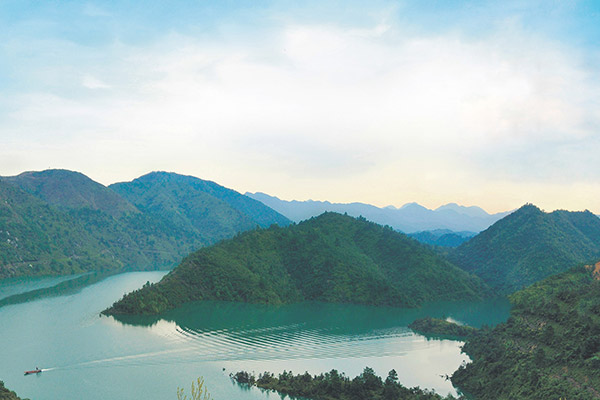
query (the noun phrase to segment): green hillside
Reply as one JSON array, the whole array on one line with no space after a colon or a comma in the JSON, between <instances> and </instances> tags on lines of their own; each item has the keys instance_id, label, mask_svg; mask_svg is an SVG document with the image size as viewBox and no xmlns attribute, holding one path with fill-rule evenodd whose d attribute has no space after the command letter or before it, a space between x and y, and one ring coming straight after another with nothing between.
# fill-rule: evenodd
<instances>
[{"instance_id":1,"label":"green hillside","mask_svg":"<svg viewBox=\"0 0 600 400\"><path fill-rule=\"evenodd\" d=\"M578 267L538 283L512 295L513 308L509 320L491 330L483 330L468 339L463 349L474 361L462 367L452 376L452 382L466 392L481 400L520 399L591 399L600 398L600 262L593 267Z\"/></svg>"},{"instance_id":2,"label":"green hillside","mask_svg":"<svg viewBox=\"0 0 600 400\"><path fill-rule=\"evenodd\" d=\"M563 271L570 266L584 262L600 255L600 219L589 211L579 212L557 211L546 213L532 205L526 205L497 222L486 230L460 246L453 252L449 252L451 261L466 270L479 276L490 285L501 292L510 293L515 291L549 276Z\"/></svg>"},{"instance_id":3,"label":"green hillside","mask_svg":"<svg viewBox=\"0 0 600 400\"><path fill-rule=\"evenodd\" d=\"M156 284L147 286L126 296L104 313L111 314L142 314L157 313L190 301L208 299L276 304L310 300L333 302L347 302L377 305L416 306L428 301L447 299L479 299L486 291L481 281L456 267L425 246L387 227L335 213L325 213L320 216L286 228L274 227L247 232L208 248L201 249L189 256L174 270Z\"/></svg>"},{"instance_id":4,"label":"green hillside","mask_svg":"<svg viewBox=\"0 0 600 400\"><path fill-rule=\"evenodd\" d=\"M39 199L10 184L0 181L0 278L18 275L26 275L68 273L74 273L86 270L87 264L91 264L95 267L112 264L111 258L105 256L97 242L93 240L87 231L71 217L67 214L56 210ZM98 254L95 258L90 254Z\"/></svg>"},{"instance_id":5,"label":"green hillside","mask_svg":"<svg viewBox=\"0 0 600 400\"><path fill-rule=\"evenodd\" d=\"M267 227L274 223L283 226L290 224L289 220L260 202L221 186L211 181L206 181L193 177L164 172L153 172L130 182L119 183L108 186L148 215L157 216L171 221L178 230L197 236L205 243L214 243L219 240L231 237L238 232L253 229L258 226Z\"/></svg>"},{"instance_id":6,"label":"green hillside","mask_svg":"<svg viewBox=\"0 0 600 400\"><path fill-rule=\"evenodd\" d=\"M68 274L89 271L110 271L172 268L186 255L199 248L223 238L232 237L239 231L251 229L260 224L288 223L283 217L255 200L237 198L235 192L210 182L211 191L224 193L223 197L231 197L241 211L226 202L208 194L204 197L190 195L192 190L182 185L176 190L159 182L152 187L136 187L147 202L138 208L118 193L77 172L62 170L49 170L38 172L27 172L14 177L3 177L0 181L0 279L11 276L28 275ZM166 174L177 179L176 174ZM129 184L121 184L122 189ZM194 178L182 177L203 182Z\"/></svg>"},{"instance_id":7,"label":"green hillside","mask_svg":"<svg viewBox=\"0 0 600 400\"><path fill-rule=\"evenodd\" d=\"M128 269L151 269L176 264L180 258L183 250L169 232L163 229L163 224L138 213L125 214L118 220L102 211L85 208L80 208L69 210L55 207L9 183L0 180L0 280L9 276L67 274L96 270L105 271Z\"/></svg>"}]
</instances>

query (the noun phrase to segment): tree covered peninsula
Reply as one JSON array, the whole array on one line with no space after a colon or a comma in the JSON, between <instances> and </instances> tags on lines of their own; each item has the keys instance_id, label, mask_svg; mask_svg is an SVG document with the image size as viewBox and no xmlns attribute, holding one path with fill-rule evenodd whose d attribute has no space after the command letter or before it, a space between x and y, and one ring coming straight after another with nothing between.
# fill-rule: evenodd
<instances>
[{"instance_id":1,"label":"tree covered peninsula","mask_svg":"<svg viewBox=\"0 0 600 400\"><path fill-rule=\"evenodd\" d=\"M308 372L296 375L286 371L276 376L268 372L261 374L256 378L254 374L242 371L231 376L239 384L251 386L255 385L260 388L268 390L274 390L282 394L309 399L336 400L451 400L456 398L450 395L443 397L432 391L418 387L408 388L399 383L396 370L391 370L385 380L375 374L371 368L366 367L360 375L352 379L334 369L324 374L311 376Z\"/></svg>"},{"instance_id":2,"label":"tree covered peninsula","mask_svg":"<svg viewBox=\"0 0 600 400\"><path fill-rule=\"evenodd\" d=\"M463 350L472 358L473 362L463 366L452 375L452 382L462 390L482 400L517 399L600 399L600 262L592 266L581 266L542 281L514 294L510 297L513 307L509 320L491 330L482 330L468 338Z\"/></svg>"},{"instance_id":3,"label":"tree covered peninsula","mask_svg":"<svg viewBox=\"0 0 600 400\"><path fill-rule=\"evenodd\" d=\"M407 326L414 331L426 336L446 336L460 338L464 338L474 334L478 331L476 328L470 326L462 325L442 319L428 317L415 320Z\"/></svg>"},{"instance_id":4,"label":"tree covered peninsula","mask_svg":"<svg viewBox=\"0 0 600 400\"><path fill-rule=\"evenodd\" d=\"M427 247L390 228L336 213L325 213L320 216L286 228L274 226L240 234L234 238L200 250L185 258L179 266L156 284L146 286L127 295L103 313L108 314L147 314L158 313L186 302L200 300L219 300L277 304L309 300L332 302L348 302L373 305L416 306L432 300L478 299L487 294L487 287L480 279L458 268Z\"/></svg>"}]
</instances>

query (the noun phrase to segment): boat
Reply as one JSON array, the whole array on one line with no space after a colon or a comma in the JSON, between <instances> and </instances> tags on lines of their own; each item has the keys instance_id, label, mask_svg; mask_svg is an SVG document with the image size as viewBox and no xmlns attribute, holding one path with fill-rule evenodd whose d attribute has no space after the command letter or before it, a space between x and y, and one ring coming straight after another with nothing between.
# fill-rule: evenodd
<instances>
[{"instance_id":1,"label":"boat","mask_svg":"<svg viewBox=\"0 0 600 400\"><path fill-rule=\"evenodd\" d=\"M25 371L24 375L37 374L41 373L42 371L42 370L36 367L36 369L34 370L29 371Z\"/></svg>"}]
</instances>

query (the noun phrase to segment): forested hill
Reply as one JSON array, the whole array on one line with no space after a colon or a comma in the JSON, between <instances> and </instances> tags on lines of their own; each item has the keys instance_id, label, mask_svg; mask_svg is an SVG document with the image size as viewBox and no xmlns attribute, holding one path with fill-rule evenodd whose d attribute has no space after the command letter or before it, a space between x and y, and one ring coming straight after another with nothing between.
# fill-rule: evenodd
<instances>
[{"instance_id":1,"label":"forested hill","mask_svg":"<svg viewBox=\"0 0 600 400\"><path fill-rule=\"evenodd\" d=\"M508 293L513 292L549 276L563 271L570 266L585 262L596 257L600 257L600 219L589 211L579 212L557 211L546 213L532 205L526 205L496 223L486 230L460 246L455 251L450 253L450 259L465 270L479 276L491 286L502 292Z\"/></svg>"},{"instance_id":2,"label":"forested hill","mask_svg":"<svg viewBox=\"0 0 600 400\"><path fill-rule=\"evenodd\" d=\"M157 284L149 285L124 297L104 313L111 314L132 314L157 313L189 301L211 299L275 304L311 300L334 302L347 302L377 305L416 306L428 301L447 299L479 299L487 293L485 285L477 278L468 274L444 259L424 245L387 227L336 213L326 213L302 223L285 228L275 227L243 233L234 238L200 250L191 255Z\"/></svg>"},{"instance_id":3,"label":"forested hill","mask_svg":"<svg viewBox=\"0 0 600 400\"><path fill-rule=\"evenodd\" d=\"M510 296L513 307L509 320L491 330L483 330L468 339L463 349L474 360L454 373L451 381L462 390L482 400L515 399L599 399L600 393L600 262L593 266L577 267L561 274L553 276Z\"/></svg>"},{"instance_id":4,"label":"forested hill","mask_svg":"<svg viewBox=\"0 0 600 400\"><path fill-rule=\"evenodd\" d=\"M13 276L26 275L45 275L78 273L88 271L116 271L124 269L152 269L171 266L177 263L191 247L186 248L181 235L171 229L164 223L138 212L123 214L117 218L100 210L84 207L70 208L54 206L10 183L0 180L0 279Z\"/></svg>"},{"instance_id":5,"label":"forested hill","mask_svg":"<svg viewBox=\"0 0 600 400\"><path fill-rule=\"evenodd\" d=\"M64 170L48 170L39 172L27 172L14 177L0 177L0 279L13 276L30 275L68 274L89 271L110 271L171 268L179 263L183 257L203 246L234 235L239 231L280 222L287 225L287 220L260 203L240 195L233 191L212 183L212 190L233 198L232 203L242 204L236 208L214 197L214 202L204 202L189 196L183 188L178 191L160 183L165 190L148 190L148 199L154 194L167 198L170 209L136 206L118 193L77 172ZM194 219L188 219L189 225L182 224L178 216L186 210L195 210Z\"/></svg>"},{"instance_id":6,"label":"forested hill","mask_svg":"<svg viewBox=\"0 0 600 400\"><path fill-rule=\"evenodd\" d=\"M194 177L164 172L153 172L132 181L114 184L109 187L147 214L167 219L173 223L178 230L199 236L206 242L213 243L221 239L231 237L238 232L253 229L258 226L267 227L274 223L284 227L290 223L288 219L262 203L212 182L199 179Z\"/></svg>"}]
</instances>

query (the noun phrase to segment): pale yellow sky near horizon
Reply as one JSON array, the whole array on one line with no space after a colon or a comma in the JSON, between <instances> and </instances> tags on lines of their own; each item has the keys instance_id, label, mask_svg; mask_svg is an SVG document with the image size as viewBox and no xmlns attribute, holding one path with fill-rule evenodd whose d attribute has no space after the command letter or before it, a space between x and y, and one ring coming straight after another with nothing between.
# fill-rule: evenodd
<instances>
[{"instance_id":1,"label":"pale yellow sky near horizon","mask_svg":"<svg viewBox=\"0 0 600 400\"><path fill-rule=\"evenodd\" d=\"M511 3L500 8L494 1L476 6L468 3L432 10L420 2L403 4L383 1L367 5L358 2L342 12L330 2L302 6L262 3L246 9L211 9L211 4L199 4L193 19L185 9L173 9L173 19L163 13L139 15L139 10L106 6L101 14L72 3L61 10L27 10L9 17L0 52L7 62L0 66L0 175L13 175L28 170L63 168L79 171L104 184L130 180L154 170L166 170L211 180L240 192L263 192L283 199L361 202L381 207L416 202L432 209L448 203L479 206L491 213L515 209L530 201L545 210L563 209L600 211L600 54L596 27L586 10L554 4L541 11L539 4ZM67 30L60 29L62 18L79 22ZM581 29L573 33L569 22Z\"/></svg>"},{"instance_id":2,"label":"pale yellow sky near horizon","mask_svg":"<svg viewBox=\"0 0 600 400\"><path fill-rule=\"evenodd\" d=\"M269 185L264 182L240 182L235 174L230 177L214 178L189 171L177 170L166 170L164 171L193 176L201 179L214 181L218 184L237 191L243 194L247 192L261 192L288 201L296 200L301 201L311 200L318 201L328 201L334 203L347 203L358 202L381 207L393 206L399 208L408 203L415 202L429 209L435 209L450 202L465 206L477 206L482 208L490 214L508 211L516 209L527 203L532 203L545 211L550 212L559 209L566 209L572 211L582 211L587 209L596 214L600 214L600 210L592 207L587 204L594 204L596 198L591 190L585 187L577 187L572 190L582 193L591 193L588 197L581 198L579 203L568 202L569 196L561 197L565 187L561 184L554 187L530 188L531 184L526 183L513 191L524 194L507 200L507 196L495 203L486 202L489 197L480 189L451 198L436 193L433 189L426 198L422 195L423 191L419 189L414 191L404 190L395 202L381 201L383 194L389 189L371 186L366 190L348 191L343 194L348 197L329 195L336 188L326 185L318 185L306 191L300 188L290 191L277 190L276 185ZM116 178L108 177L103 178L83 171L77 171L106 186L119 182L130 181L152 171L148 170L135 175ZM3 176L11 176L25 171L19 171L11 173L4 173ZM498 186L501 192L509 192L506 187ZM310 186L311 182L300 182L305 187ZM537 191L543 193L538 197L531 194ZM505 185L512 186L513 184L509 182ZM264 189L271 186L273 190Z\"/></svg>"}]
</instances>

